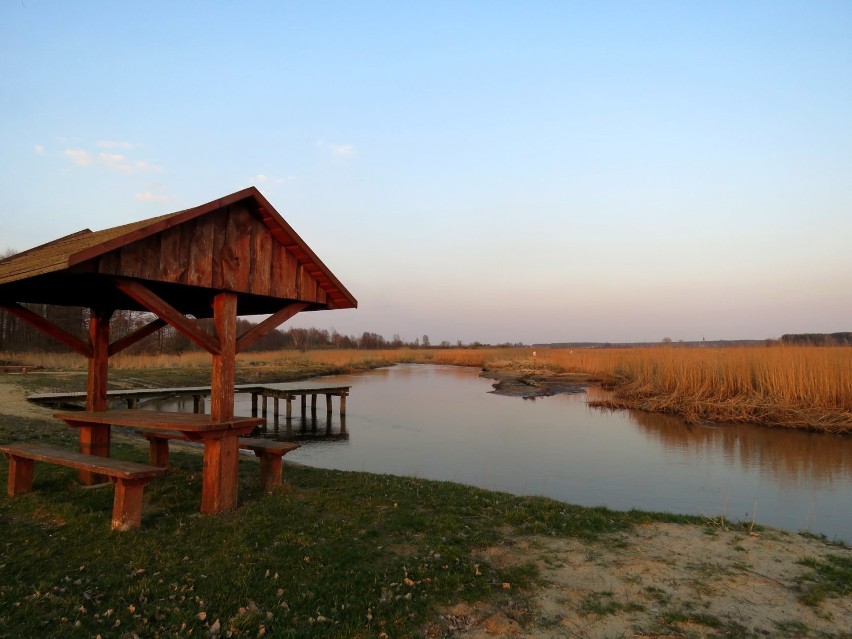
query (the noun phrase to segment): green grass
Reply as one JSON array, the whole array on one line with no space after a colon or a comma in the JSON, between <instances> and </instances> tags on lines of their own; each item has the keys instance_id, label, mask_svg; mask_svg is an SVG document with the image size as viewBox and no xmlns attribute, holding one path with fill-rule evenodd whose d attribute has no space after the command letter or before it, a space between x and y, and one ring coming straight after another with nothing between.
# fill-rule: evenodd
<instances>
[{"instance_id":1,"label":"green grass","mask_svg":"<svg viewBox=\"0 0 852 639\"><path fill-rule=\"evenodd\" d=\"M418 636L444 605L466 601L495 600L505 596L504 582L516 593L533 583L537 573L529 566L496 568L476 556L475 551L505 538L507 527L517 534L567 535L587 539L626 529L641 521L684 519L669 516L572 506L542 498L521 498L446 482L285 466L287 485L269 496L260 492L258 463L248 456L240 462L240 507L220 516L200 516L201 455L173 451L171 473L148 483L141 529L122 533L110 531L113 487L82 488L73 470L37 463L33 492L14 498L0 496L0 637L49 636L77 637L206 635L212 627L236 637L341 637ZM43 440L73 446L75 432L48 421L0 416L1 440ZM115 437L113 456L145 462L146 452L143 447ZM8 463L0 461L0 482L6 482Z\"/></svg>"},{"instance_id":2,"label":"green grass","mask_svg":"<svg viewBox=\"0 0 852 639\"><path fill-rule=\"evenodd\" d=\"M811 558L800 560L800 564L813 570L797 578L800 590L799 600L806 604L816 607L828 597L841 597L852 594L852 557L833 555L828 555L824 561Z\"/></svg>"}]
</instances>

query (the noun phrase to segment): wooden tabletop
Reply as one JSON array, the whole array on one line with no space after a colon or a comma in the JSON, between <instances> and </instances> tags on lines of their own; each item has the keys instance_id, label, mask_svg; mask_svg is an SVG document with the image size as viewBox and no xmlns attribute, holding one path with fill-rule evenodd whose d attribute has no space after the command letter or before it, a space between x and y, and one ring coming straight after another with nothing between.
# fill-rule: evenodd
<instances>
[{"instance_id":1,"label":"wooden tabletop","mask_svg":"<svg viewBox=\"0 0 852 639\"><path fill-rule=\"evenodd\" d=\"M243 430L264 423L264 418L244 417L233 417L229 419L213 421L209 415L202 414L125 409L102 411L77 411L57 413L53 416L73 426L88 424L104 424L153 430L158 429L187 432L199 432L233 430Z\"/></svg>"}]
</instances>

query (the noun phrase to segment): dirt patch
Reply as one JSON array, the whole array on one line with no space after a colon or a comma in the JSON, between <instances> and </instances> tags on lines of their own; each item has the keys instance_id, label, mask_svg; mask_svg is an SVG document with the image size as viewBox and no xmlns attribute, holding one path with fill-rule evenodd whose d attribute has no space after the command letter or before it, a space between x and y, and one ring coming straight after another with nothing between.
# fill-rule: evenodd
<instances>
[{"instance_id":1,"label":"dirt patch","mask_svg":"<svg viewBox=\"0 0 852 639\"><path fill-rule=\"evenodd\" d=\"M26 393L22 387L14 383L0 382L0 414L10 415L18 417L41 418L51 418L55 411L48 408L38 406L26 400Z\"/></svg>"},{"instance_id":2,"label":"dirt patch","mask_svg":"<svg viewBox=\"0 0 852 639\"><path fill-rule=\"evenodd\" d=\"M827 598L814 607L801 603L799 579L814 572L800 561L807 559L823 561L830 555L852 558L852 550L780 531L766 531L758 535L716 527L658 523L640 526L633 532L586 542L571 539L533 538L529 540L507 540L506 544L485 549L481 557L496 566L536 564L542 582L534 591L514 594L494 606L480 603L448 610L430 630L433 636L479 639L499 637L551 638L674 637L851 637L852 624L852 596Z\"/></svg>"}]
</instances>

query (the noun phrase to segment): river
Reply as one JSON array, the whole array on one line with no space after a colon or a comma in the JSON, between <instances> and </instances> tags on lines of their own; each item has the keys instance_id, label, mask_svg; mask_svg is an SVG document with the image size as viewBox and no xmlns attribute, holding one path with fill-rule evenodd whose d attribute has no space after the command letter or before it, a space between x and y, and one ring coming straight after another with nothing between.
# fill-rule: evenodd
<instances>
[{"instance_id":1,"label":"river","mask_svg":"<svg viewBox=\"0 0 852 639\"><path fill-rule=\"evenodd\" d=\"M303 446L285 459L315 467L385 473L459 482L518 495L541 495L580 505L670 512L739 521L825 535L830 539L852 542L852 438L744 425L688 425L675 417L631 411L609 411L590 408L585 402L601 390L591 386L586 393L527 400L490 393L493 381L480 377L478 369L414 364L385 368L358 375L317 378L316 382L352 386L343 425L336 404L329 423L322 405L315 422L300 416L297 401L289 428L282 414L277 437L300 440ZM250 397L237 395L236 414L250 415ZM275 437L275 422L270 410L268 434Z\"/></svg>"}]
</instances>

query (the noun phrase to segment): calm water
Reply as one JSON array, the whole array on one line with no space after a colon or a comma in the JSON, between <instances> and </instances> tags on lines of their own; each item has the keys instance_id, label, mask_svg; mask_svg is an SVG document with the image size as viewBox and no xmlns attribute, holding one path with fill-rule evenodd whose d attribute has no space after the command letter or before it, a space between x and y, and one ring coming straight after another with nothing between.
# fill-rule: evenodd
<instances>
[{"instance_id":1,"label":"calm water","mask_svg":"<svg viewBox=\"0 0 852 639\"><path fill-rule=\"evenodd\" d=\"M421 365L401 365L360 375L323 378L316 381L352 385L343 429L335 397L332 421L327 424L323 396L318 397L317 422L300 418L299 403L295 402L289 433L283 415L278 426L279 436L301 440L303 445L286 459L317 467L386 473L460 482L521 495L542 495L577 504L626 510L632 508L748 520L793 531L808 530L852 543L852 438L776 430L742 425L688 426L675 418L630 411L607 412L587 407L588 394L555 396L532 401L490 394L492 381L478 377L478 369ZM237 414L250 415L250 396L237 395ZM275 432L270 400L269 433Z\"/></svg>"}]
</instances>

